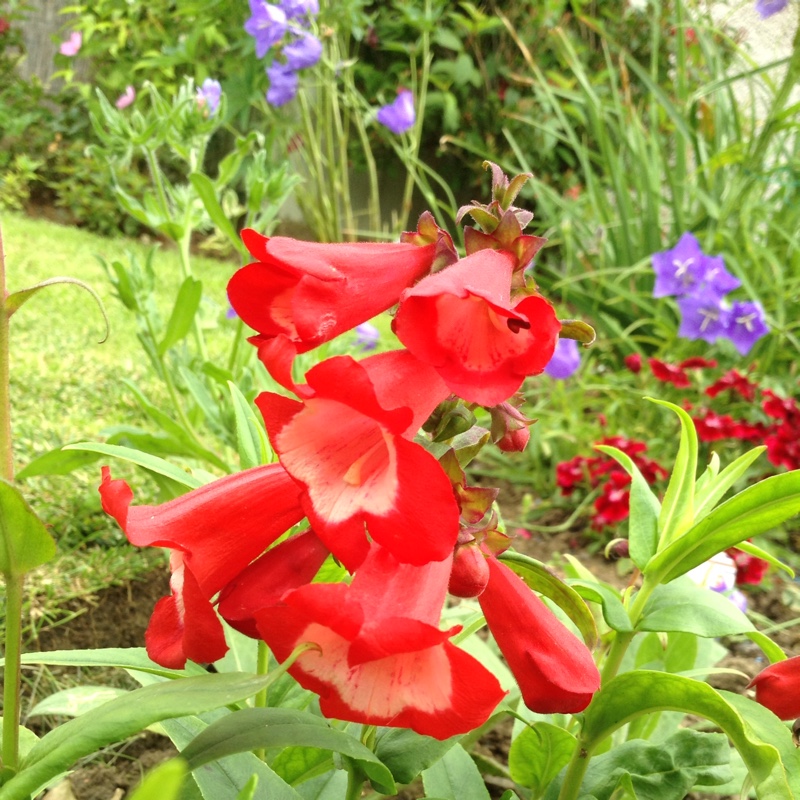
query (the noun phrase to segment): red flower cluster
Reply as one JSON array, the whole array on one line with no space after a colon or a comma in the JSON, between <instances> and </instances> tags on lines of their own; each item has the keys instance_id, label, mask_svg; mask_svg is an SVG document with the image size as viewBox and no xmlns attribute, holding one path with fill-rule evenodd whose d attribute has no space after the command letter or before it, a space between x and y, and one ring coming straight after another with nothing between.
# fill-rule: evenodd
<instances>
[{"instance_id":1,"label":"red flower cluster","mask_svg":"<svg viewBox=\"0 0 800 800\"><path fill-rule=\"evenodd\" d=\"M601 488L601 492L594 502L593 527L599 530L623 521L629 514L630 477L615 460L601 453L593 457L577 456L569 461L558 463L556 471L556 482L564 496L570 496L576 488ZM643 456L647 449L645 443L617 436L603 438L598 444L612 446L626 453L634 462L648 483L652 484L662 477L666 477L667 471L655 461Z\"/></svg>"},{"instance_id":2,"label":"red flower cluster","mask_svg":"<svg viewBox=\"0 0 800 800\"><path fill-rule=\"evenodd\" d=\"M520 217L510 204L522 184L495 172L493 204L479 208L483 223L495 213L500 224L468 236L468 256L458 260L449 237L428 216L400 244L314 244L244 231L243 240L256 260L236 273L228 286L232 307L258 334L251 339L271 375L294 396L265 392L255 399L279 462L222 478L161 506L131 506L132 491L105 468L100 492L105 510L115 517L133 544L171 549L171 594L157 603L146 637L148 655L163 666L182 668L187 658L210 663L227 650L220 617L245 634L263 639L281 662L306 641L317 645L297 658L289 672L305 687L317 693L325 715L369 724L403 726L442 739L474 729L486 721L505 694L492 673L449 641L459 628L440 631L439 622L455 563L462 564L467 546L480 576L469 583L531 709L542 712L580 712L599 687L599 674L588 650L496 555L509 545L490 509L498 491L468 486L452 450L438 461L416 436L437 405L455 396L497 409L498 438L507 449L522 448L528 423L508 402L526 376L540 373L553 353L560 326L552 306L525 282L522 272L541 242L521 235ZM364 358L334 357L311 368L300 385L291 372L296 357L400 302L393 328L406 348ZM311 582L330 553L352 574L350 583ZM291 532L305 517L310 527Z\"/></svg>"}]
</instances>

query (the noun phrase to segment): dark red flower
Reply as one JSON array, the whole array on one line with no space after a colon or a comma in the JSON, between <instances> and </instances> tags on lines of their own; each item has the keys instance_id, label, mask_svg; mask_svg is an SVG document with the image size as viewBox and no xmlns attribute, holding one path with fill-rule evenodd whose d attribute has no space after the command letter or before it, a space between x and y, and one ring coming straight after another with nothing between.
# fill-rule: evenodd
<instances>
[{"instance_id":1,"label":"dark red flower","mask_svg":"<svg viewBox=\"0 0 800 800\"><path fill-rule=\"evenodd\" d=\"M615 470L609 474L606 482L603 486L601 493L594 502L595 511L592 522L594 528L598 530L608 526L612 526L626 519L629 514L629 486L632 480L627 473L621 470Z\"/></svg>"},{"instance_id":2,"label":"dark red flower","mask_svg":"<svg viewBox=\"0 0 800 800\"><path fill-rule=\"evenodd\" d=\"M705 390L706 395L713 398L724 391L730 391L739 395L748 402L755 400L755 393L759 386L747 378L736 370L732 369L726 373L714 383Z\"/></svg>"},{"instance_id":3,"label":"dark red flower","mask_svg":"<svg viewBox=\"0 0 800 800\"><path fill-rule=\"evenodd\" d=\"M745 584L756 585L760 584L769 568L769 562L763 559L756 557L736 548L731 548L725 551L733 560L737 567L736 584Z\"/></svg>"},{"instance_id":4,"label":"dark red flower","mask_svg":"<svg viewBox=\"0 0 800 800\"><path fill-rule=\"evenodd\" d=\"M715 441L731 438L735 423L731 416L727 415L719 415L715 412L710 410L706 410L703 416L697 416L693 418L699 440L704 442Z\"/></svg>"},{"instance_id":5,"label":"dark red flower","mask_svg":"<svg viewBox=\"0 0 800 800\"><path fill-rule=\"evenodd\" d=\"M717 361L703 358L703 357L696 356L685 359L678 365L680 369L701 368L713 368L717 366Z\"/></svg>"},{"instance_id":6,"label":"dark red flower","mask_svg":"<svg viewBox=\"0 0 800 800\"><path fill-rule=\"evenodd\" d=\"M642 356L638 353L634 353L624 357L624 365L633 373L637 374L641 371L642 365Z\"/></svg>"},{"instance_id":7,"label":"dark red flower","mask_svg":"<svg viewBox=\"0 0 800 800\"><path fill-rule=\"evenodd\" d=\"M0 17L0 35L4 34L9 30L11 26L8 20L4 17Z\"/></svg>"},{"instance_id":8,"label":"dark red flower","mask_svg":"<svg viewBox=\"0 0 800 800\"><path fill-rule=\"evenodd\" d=\"M678 366L672 365L654 358L649 358L648 362L654 376L659 381L671 383L678 388L684 388L689 387L691 383L688 376L682 368Z\"/></svg>"}]
</instances>

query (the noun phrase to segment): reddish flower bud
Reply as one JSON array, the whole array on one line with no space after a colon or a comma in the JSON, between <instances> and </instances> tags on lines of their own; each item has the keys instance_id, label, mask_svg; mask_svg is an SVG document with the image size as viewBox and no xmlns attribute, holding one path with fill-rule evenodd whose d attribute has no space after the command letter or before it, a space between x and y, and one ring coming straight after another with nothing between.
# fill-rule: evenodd
<instances>
[{"instance_id":1,"label":"reddish flower bud","mask_svg":"<svg viewBox=\"0 0 800 800\"><path fill-rule=\"evenodd\" d=\"M751 682L748 687L755 687L756 700L771 711L782 720L788 720L800 717L800 655L771 665L758 674Z\"/></svg>"},{"instance_id":2,"label":"reddish flower bud","mask_svg":"<svg viewBox=\"0 0 800 800\"><path fill-rule=\"evenodd\" d=\"M624 358L624 363L628 370L636 374L637 374L641 371L642 363L642 359L641 355L637 353L633 353Z\"/></svg>"},{"instance_id":3,"label":"reddish flower bud","mask_svg":"<svg viewBox=\"0 0 800 800\"><path fill-rule=\"evenodd\" d=\"M489 579L489 567L486 558L475 541L467 544L461 545L456 548L448 587L448 591L454 596L464 598L478 597L485 589Z\"/></svg>"}]
</instances>

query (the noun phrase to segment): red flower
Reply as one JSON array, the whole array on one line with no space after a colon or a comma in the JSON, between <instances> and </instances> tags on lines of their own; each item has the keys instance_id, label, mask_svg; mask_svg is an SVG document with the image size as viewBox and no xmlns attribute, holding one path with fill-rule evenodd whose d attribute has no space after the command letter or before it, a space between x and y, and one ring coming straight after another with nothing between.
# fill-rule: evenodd
<instances>
[{"instance_id":1,"label":"red flower","mask_svg":"<svg viewBox=\"0 0 800 800\"><path fill-rule=\"evenodd\" d=\"M0 35L5 34L9 30L11 26L7 19L3 17L0 17Z\"/></svg>"},{"instance_id":2,"label":"red flower","mask_svg":"<svg viewBox=\"0 0 800 800\"><path fill-rule=\"evenodd\" d=\"M131 543L137 546L157 546L171 549L171 595L160 600L156 606L146 636L147 652L151 659L165 667L182 669L187 658L201 663L212 662L222 657L227 649L221 625L211 605L210 599L281 535L305 516L300 504L300 489L279 464L272 464L227 476L159 506L130 506L134 495L125 480L112 480L109 468L103 466L100 493L104 510L117 520Z\"/></svg>"},{"instance_id":3,"label":"red flower","mask_svg":"<svg viewBox=\"0 0 800 800\"><path fill-rule=\"evenodd\" d=\"M490 630L518 683L526 706L537 713L576 713L585 709L600 686L600 676L588 648L558 620L539 598L509 567L491 556L487 559L490 571L489 581L479 600Z\"/></svg>"},{"instance_id":4,"label":"red flower","mask_svg":"<svg viewBox=\"0 0 800 800\"><path fill-rule=\"evenodd\" d=\"M286 471L301 485L303 506L315 532L336 557L352 571L360 565L368 551L367 530L371 538L389 550L400 561L419 565L447 558L452 552L458 532L459 510L450 481L437 460L420 445L410 440L430 413L449 393L434 371L405 351L392 351L357 361L343 355L323 362L308 371L303 403L265 391L256 400L274 447Z\"/></svg>"},{"instance_id":5,"label":"red flower","mask_svg":"<svg viewBox=\"0 0 800 800\"><path fill-rule=\"evenodd\" d=\"M629 487L631 479L627 473L620 470L615 470L610 473L601 493L594 502L595 513L593 517L593 527L599 530L607 526L611 526L626 519L629 514Z\"/></svg>"},{"instance_id":6,"label":"red flower","mask_svg":"<svg viewBox=\"0 0 800 800\"><path fill-rule=\"evenodd\" d=\"M685 388L691 386L690 381L688 376L681 367L669 364L654 358L647 359L652 372L658 381L671 383L678 388Z\"/></svg>"},{"instance_id":7,"label":"red flower","mask_svg":"<svg viewBox=\"0 0 800 800\"><path fill-rule=\"evenodd\" d=\"M679 364L679 368L683 370L693 368L713 368L717 366L717 361L703 358L704 357L695 356L686 359Z\"/></svg>"},{"instance_id":8,"label":"red flower","mask_svg":"<svg viewBox=\"0 0 800 800\"><path fill-rule=\"evenodd\" d=\"M404 292L392 327L404 345L421 360L435 367L452 392L470 402L491 406L504 402L519 389L525 376L540 374L553 355L561 326L551 305L538 294L528 295L512 306L510 296L514 257L507 253L484 248L426 279Z\"/></svg>"},{"instance_id":9,"label":"red flower","mask_svg":"<svg viewBox=\"0 0 800 800\"><path fill-rule=\"evenodd\" d=\"M771 711L782 720L791 720L800 717L800 655L768 666L751 681L749 686L755 688L756 700Z\"/></svg>"},{"instance_id":10,"label":"red flower","mask_svg":"<svg viewBox=\"0 0 800 800\"><path fill-rule=\"evenodd\" d=\"M284 336L294 343L298 352L305 352L368 320L396 303L402 291L429 271L435 254L435 244L420 246L404 243L358 243L320 244L279 237L268 238L246 228L241 236L250 253L258 260L238 270L228 283L228 294L232 307L245 322L265 337Z\"/></svg>"},{"instance_id":11,"label":"red flower","mask_svg":"<svg viewBox=\"0 0 800 800\"><path fill-rule=\"evenodd\" d=\"M783 398L776 394L770 390L764 390L763 395L762 408L769 417L785 421L792 419L797 419L798 409L796 402L793 398Z\"/></svg>"},{"instance_id":12,"label":"red flower","mask_svg":"<svg viewBox=\"0 0 800 800\"><path fill-rule=\"evenodd\" d=\"M642 356L638 353L634 353L624 357L624 364L629 370L635 374L637 374L641 371L642 363Z\"/></svg>"},{"instance_id":13,"label":"red flower","mask_svg":"<svg viewBox=\"0 0 800 800\"><path fill-rule=\"evenodd\" d=\"M716 441L732 437L735 423L731 416L727 415L719 415L708 409L703 417L693 417L699 440L705 442Z\"/></svg>"},{"instance_id":14,"label":"red flower","mask_svg":"<svg viewBox=\"0 0 800 800\"><path fill-rule=\"evenodd\" d=\"M732 369L705 390L706 395L713 398L722 392L728 390L738 394L744 399L751 403L755 398L755 393L758 386L736 370Z\"/></svg>"},{"instance_id":15,"label":"red flower","mask_svg":"<svg viewBox=\"0 0 800 800\"><path fill-rule=\"evenodd\" d=\"M736 584L748 584L755 585L760 584L769 568L769 562L763 559L756 557L736 548L731 548L725 551L733 560L737 567Z\"/></svg>"},{"instance_id":16,"label":"red flower","mask_svg":"<svg viewBox=\"0 0 800 800\"><path fill-rule=\"evenodd\" d=\"M279 661L285 660L296 646L304 642L315 642L319 649L303 653L288 670L302 686L320 695L320 708L324 716L368 724L410 728L418 733L443 739L475 729L486 721L505 694L495 677L473 658L447 640L461 629L439 630L439 621L451 566L451 559L414 566L398 562L384 549L374 543L351 584L311 584L286 594L283 604L257 616L259 630Z\"/></svg>"}]
</instances>

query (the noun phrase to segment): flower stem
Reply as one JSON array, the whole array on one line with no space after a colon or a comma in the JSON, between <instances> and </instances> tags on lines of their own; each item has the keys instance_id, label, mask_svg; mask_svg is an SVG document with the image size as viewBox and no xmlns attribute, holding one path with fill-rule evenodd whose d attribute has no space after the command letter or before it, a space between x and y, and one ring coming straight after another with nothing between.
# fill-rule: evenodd
<instances>
[{"instance_id":1,"label":"flower stem","mask_svg":"<svg viewBox=\"0 0 800 800\"><path fill-rule=\"evenodd\" d=\"M362 797L364 782L364 776L360 769L355 766L349 766L347 770L348 774L348 781L345 800L358 800Z\"/></svg>"},{"instance_id":2,"label":"flower stem","mask_svg":"<svg viewBox=\"0 0 800 800\"><path fill-rule=\"evenodd\" d=\"M259 676L268 674L269 668L269 649L264 641L259 640L257 643L257 653L256 672ZM266 708L268 704L268 688L266 687L256 694L253 701L254 708ZM264 762L266 755L266 751L262 748L257 748L253 753Z\"/></svg>"},{"instance_id":3,"label":"flower stem","mask_svg":"<svg viewBox=\"0 0 800 800\"><path fill-rule=\"evenodd\" d=\"M20 691L21 657L21 626L24 575L13 575L4 575L6 594L5 652L5 662L3 678L3 718L2 767L15 770L18 768L19 754Z\"/></svg>"}]
</instances>

